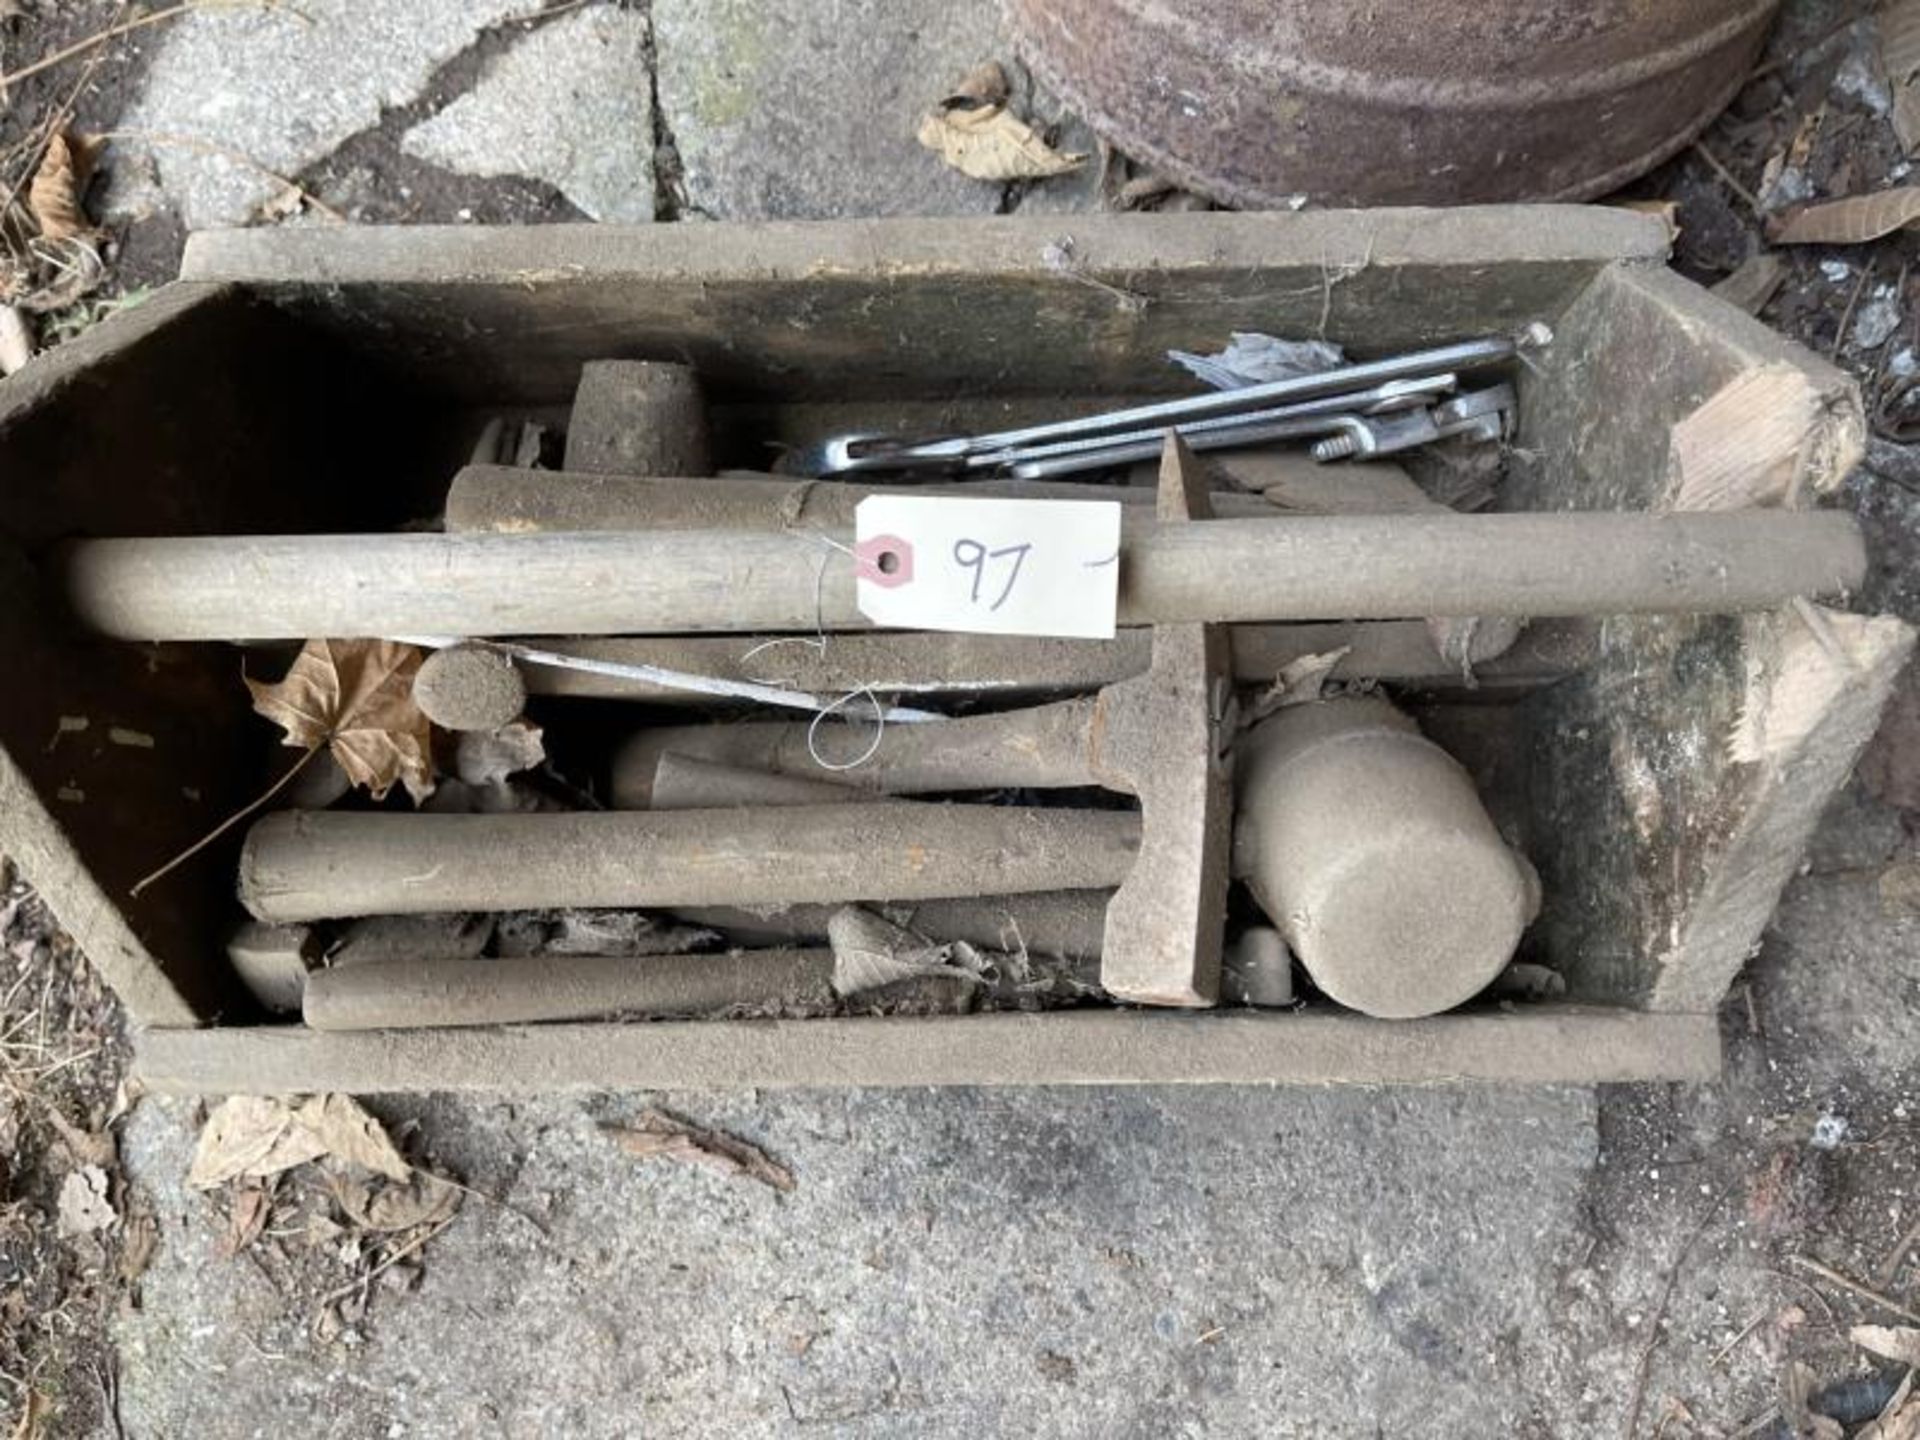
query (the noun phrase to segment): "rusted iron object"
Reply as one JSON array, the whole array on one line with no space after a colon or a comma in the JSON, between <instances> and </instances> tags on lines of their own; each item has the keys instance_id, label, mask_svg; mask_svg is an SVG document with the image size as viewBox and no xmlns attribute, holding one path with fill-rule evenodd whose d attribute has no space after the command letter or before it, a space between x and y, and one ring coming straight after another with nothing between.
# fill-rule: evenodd
<instances>
[{"instance_id":1,"label":"rusted iron object","mask_svg":"<svg viewBox=\"0 0 1920 1440\"><path fill-rule=\"evenodd\" d=\"M1429 0L1425 4L1332 0L1004 0L1019 46L1033 68L1116 146L1196 192L1248 208L1586 199L1603 194L1660 163L1690 141L1736 93L1758 53L1780 0Z\"/></svg>"}]
</instances>

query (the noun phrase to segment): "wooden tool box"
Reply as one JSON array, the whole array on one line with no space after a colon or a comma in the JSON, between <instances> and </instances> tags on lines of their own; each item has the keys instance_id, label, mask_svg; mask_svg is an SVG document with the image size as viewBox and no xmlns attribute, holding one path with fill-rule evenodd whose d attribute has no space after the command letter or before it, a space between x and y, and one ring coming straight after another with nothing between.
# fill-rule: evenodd
<instances>
[{"instance_id":1,"label":"wooden tool box","mask_svg":"<svg viewBox=\"0 0 1920 1440\"><path fill-rule=\"evenodd\" d=\"M308 228L195 235L179 281L0 384L0 629L12 679L0 694L0 839L123 999L136 1028L136 1072L154 1089L223 1092L917 1084L1577 1081L1711 1078L1719 1065L1715 1008L1756 943L1821 811L1870 733L1914 636L1901 622L1801 604L1764 616L1606 620L1582 670L1561 681L1409 698L1410 709L1472 769L1493 814L1540 868L1546 905L1529 944L1569 982L1564 1001L1480 1003L1427 1021L1380 1022L1328 1008L1190 1013L1116 1009L945 1017L567 1025L322 1035L259 1014L227 965L239 831L134 900L130 884L255 796L286 755L245 702L241 650L213 645L134 646L80 634L49 595L50 559L72 537L381 530L433 512L481 416L563 414L584 360L620 355L691 361L709 383L719 464L764 466L764 443L850 429L941 429L1048 413L1066 399L1175 389L1165 350L1214 348L1234 329L1331 337L1364 356L1547 321L1556 340L1516 372L1522 418L1501 503L1519 509L1674 509L1819 504L1858 457L1864 430L1856 389L1842 374L1666 270L1661 223L1614 208L1504 207L1456 210L483 229Z\"/></svg>"}]
</instances>

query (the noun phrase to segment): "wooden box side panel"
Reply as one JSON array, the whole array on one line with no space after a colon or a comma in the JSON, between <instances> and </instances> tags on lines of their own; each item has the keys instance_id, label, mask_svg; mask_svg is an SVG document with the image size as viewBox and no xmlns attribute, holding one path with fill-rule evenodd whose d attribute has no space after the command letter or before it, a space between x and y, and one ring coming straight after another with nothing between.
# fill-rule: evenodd
<instances>
[{"instance_id":1,"label":"wooden box side panel","mask_svg":"<svg viewBox=\"0 0 1920 1440\"><path fill-rule=\"evenodd\" d=\"M222 958L224 934L240 917L231 892L238 833L134 899L134 883L250 801L294 756L248 707L242 651L208 646L135 646L100 640L70 627L56 585L60 544L76 536L330 529L363 512L375 526L398 522L391 477L417 457L405 394L361 366L341 365L331 345L235 287L187 283L119 314L0 385L0 469L8 488L0 523L0 652L20 682L0 689L0 776L6 787L0 838L143 1024L251 1017L252 1003L233 983ZM256 668L283 663L270 654L251 659Z\"/></svg>"},{"instance_id":2,"label":"wooden box side panel","mask_svg":"<svg viewBox=\"0 0 1920 1440\"><path fill-rule=\"evenodd\" d=\"M1298 1084L1585 1083L1713 1079L1720 1066L1718 1026L1711 1016L1660 1015L1562 1005L1451 1014L1418 1021L1380 1021L1342 1012L1176 1014L1099 1008L1037 1015L1009 1013L956 1017L528 1026L441 1030L321 1033L289 1025L146 1033L137 1040L135 1071L149 1088L172 1093L369 1093L451 1089L534 1093L618 1089L841 1088L859 1086L1106 1084Z\"/></svg>"},{"instance_id":3,"label":"wooden box side panel","mask_svg":"<svg viewBox=\"0 0 1920 1440\"><path fill-rule=\"evenodd\" d=\"M1168 348L1217 349L1234 329L1333 338L1372 354L1554 319L1608 262L1663 255L1665 239L1646 217L1567 207L1495 207L1483 210L1075 217L1071 230L1050 216L677 227L536 227L514 230L352 228L307 238L290 231L217 232L193 237L186 263L190 275L241 282L371 347L402 347L415 373L449 396L540 405L570 396L583 359L614 357L681 359L697 365L721 399L831 400L1170 390L1187 378L1164 358Z\"/></svg>"}]
</instances>

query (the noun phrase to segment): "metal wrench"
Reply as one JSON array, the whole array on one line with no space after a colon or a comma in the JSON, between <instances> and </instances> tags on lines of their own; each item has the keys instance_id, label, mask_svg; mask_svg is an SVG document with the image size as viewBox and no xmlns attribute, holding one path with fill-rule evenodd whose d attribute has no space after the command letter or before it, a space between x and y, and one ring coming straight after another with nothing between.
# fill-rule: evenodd
<instances>
[{"instance_id":1,"label":"metal wrench","mask_svg":"<svg viewBox=\"0 0 1920 1440\"><path fill-rule=\"evenodd\" d=\"M1332 417L1330 428L1339 432L1315 444L1310 452L1317 461L1327 462L1355 456L1372 457L1394 453L1456 435L1495 442L1506 437L1517 398L1511 385L1500 384L1462 395L1429 409L1380 416L1348 414Z\"/></svg>"},{"instance_id":2,"label":"metal wrench","mask_svg":"<svg viewBox=\"0 0 1920 1440\"><path fill-rule=\"evenodd\" d=\"M978 454L1024 446L1219 417L1355 392L1388 382L1484 367L1510 359L1524 342L1537 343L1538 337L1528 333L1520 338L1488 337L1266 384L1188 396L1095 415L979 436L960 436L914 441L874 435L842 435L790 452L782 467L789 472L820 477L874 470L952 470Z\"/></svg>"},{"instance_id":3,"label":"metal wrench","mask_svg":"<svg viewBox=\"0 0 1920 1440\"><path fill-rule=\"evenodd\" d=\"M1356 415L1386 418L1399 413L1426 414L1426 407L1456 380L1451 374L1426 381L1402 382L1357 396L1330 397L1329 401L1174 427L1193 451L1207 451L1248 447L1289 440L1306 440L1343 432ZM1162 451L1168 429L1158 429L1028 450L1005 452L1005 473L1018 480L1041 480L1155 459Z\"/></svg>"},{"instance_id":4,"label":"metal wrench","mask_svg":"<svg viewBox=\"0 0 1920 1440\"><path fill-rule=\"evenodd\" d=\"M1084 463L1051 465L1045 473L1056 475L1127 462L1131 455L1115 458L1110 452L1149 447L1148 459L1158 455L1169 428L1196 449L1222 448L1226 445L1260 443L1239 434L1245 430L1339 415L1380 414L1425 407L1455 388L1458 376L1447 373L1414 379L1389 382L1358 393L1332 396L1293 405L1179 424L994 451L971 457L965 463L968 469L1003 469L1021 478L1035 478L1020 467L1036 462L1085 458ZM1333 431L1341 427L1322 423L1310 429L1289 429L1270 438L1290 438Z\"/></svg>"}]
</instances>

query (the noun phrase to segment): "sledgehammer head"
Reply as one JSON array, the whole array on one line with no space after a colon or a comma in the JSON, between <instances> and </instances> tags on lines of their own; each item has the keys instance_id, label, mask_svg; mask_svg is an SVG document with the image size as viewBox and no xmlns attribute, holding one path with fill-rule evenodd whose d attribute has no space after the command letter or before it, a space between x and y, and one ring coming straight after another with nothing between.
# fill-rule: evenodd
<instances>
[{"instance_id":1,"label":"sledgehammer head","mask_svg":"<svg viewBox=\"0 0 1920 1440\"><path fill-rule=\"evenodd\" d=\"M1144 1004L1203 1007L1217 1000L1230 854L1232 788L1226 753L1231 674L1224 630L1199 623L1155 626L1149 672L1102 691L1092 724L1093 767L1106 783L1138 795L1143 813L1139 856L1107 909L1101 985L1116 998ZM1201 468L1183 442L1170 432L1162 458L1158 515L1162 521L1207 519L1206 485Z\"/></svg>"}]
</instances>

